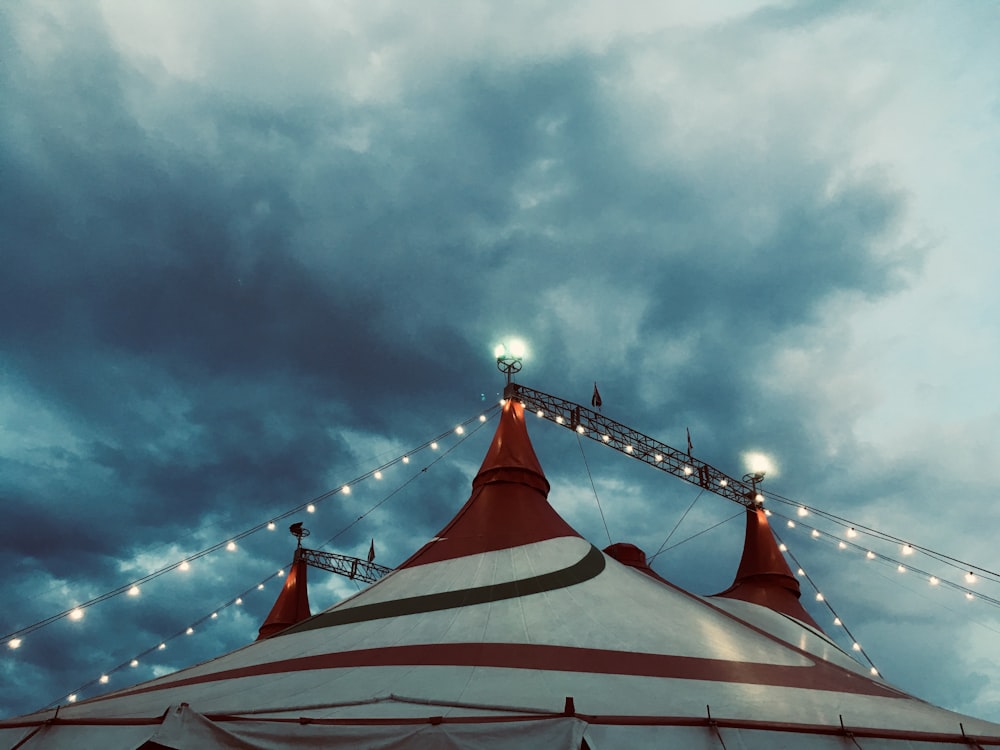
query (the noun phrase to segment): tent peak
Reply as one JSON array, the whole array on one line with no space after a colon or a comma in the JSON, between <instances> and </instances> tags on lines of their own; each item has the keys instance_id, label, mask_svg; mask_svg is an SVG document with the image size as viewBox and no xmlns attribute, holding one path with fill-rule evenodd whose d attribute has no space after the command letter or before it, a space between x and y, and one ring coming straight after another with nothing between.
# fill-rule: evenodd
<instances>
[{"instance_id":1,"label":"tent peak","mask_svg":"<svg viewBox=\"0 0 1000 750\"><path fill-rule=\"evenodd\" d=\"M546 501L550 487L529 439L525 421L523 405L515 399L506 399L503 403L500 420L491 444L472 484L472 494L467 502L449 524L401 567L408 567L528 544L558 537L579 535Z\"/></svg>"},{"instance_id":2,"label":"tent peak","mask_svg":"<svg viewBox=\"0 0 1000 750\"><path fill-rule=\"evenodd\" d=\"M801 593L799 582L792 573L778 547L762 506L747 508L745 541L742 557L734 582L729 588L715 596L741 600L757 604L794 618L822 632L821 628L805 610L799 600Z\"/></svg>"}]
</instances>

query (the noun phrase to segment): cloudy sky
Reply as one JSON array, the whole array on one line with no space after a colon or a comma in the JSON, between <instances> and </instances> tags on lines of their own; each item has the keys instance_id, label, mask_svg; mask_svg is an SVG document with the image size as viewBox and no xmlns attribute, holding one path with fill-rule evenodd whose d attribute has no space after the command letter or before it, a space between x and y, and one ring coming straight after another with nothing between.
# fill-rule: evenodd
<instances>
[{"instance_id":1,"label":"cloudy sky","mask_svg":"<svg viewBox=\"0 0 1000 750\"><path fill-rule=\"evenodd\" d=\"M906 565L963 585L964 562L1000 571L995 535L1000 516L991 469L1000 450L996 377L1000 364L996 198L1000 192L1000 15L994 3L511 2L13 1L0 8L0 558L0 636L19 631L214 546L409 453L415 457L265 529L143 585L138 596L121 595L21 635L20 648L0 652L0 715L11 715L150 678L252 641L295 547L284 527L301 519L328 549L363 556L374 537L380 563L396 565L445 524L463 502L496 422L416 448L491 408L503 384L490 355L497 341L518 334L530 347L520 382L585 404L598 381L606 415L680 448L690 427L696 456L738 476L747 450L765 451L774 461L765 489L963 561L954 569L918 552ZM976 598L831 542L847 529L773 501L775 528L888 680L936 704L1000 721L1000 611L982 599L1000 590L980 571ZM530 428L558 510L592 542L631 540L652 553L671 537L655 569L702 594L731 583L743 534L736 507L646 467L540 420ZM314 610L355 590L351 582L317 571L310 578ZM856 542L893 559L899 546L862 535ZM832 621L804 582L804 601L822 624Z\"/></svg>"}]
</instances>

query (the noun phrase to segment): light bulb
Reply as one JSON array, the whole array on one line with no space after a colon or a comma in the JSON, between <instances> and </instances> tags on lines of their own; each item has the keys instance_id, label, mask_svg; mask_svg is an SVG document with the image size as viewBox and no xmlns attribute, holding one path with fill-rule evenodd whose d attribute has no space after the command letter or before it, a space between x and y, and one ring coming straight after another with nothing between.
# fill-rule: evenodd
<instances>
[{"instance_id":1,"label":"light bulb","mask_svg":"<svg viewBox=\"0 0 1000 750\"><path fill-rule=\"evenodd\" d=\"M459 435L465 434L464 433L464 429L465 428L460 425L455 428L455 433Z\"/></svg>"},{"instance_id":2,"label":"light bulb","mask_svg":"<svg viewBox=\"0 0 1000 750\"><path fill-rule=\"evenodd\" d=\"M140 590L138 586L132 585L127 592L129 596L137 596L140 594Z\"/></svg>"},{"instance_id":3,"label":"light bulb","mask_svg":"<svg viewBox=\"0 0 1000 750\"><path fill-rule=\"evenodd\" d=\"M228 551L235 551L237 548L235 541L230 541L227 545L227 547L226 547Z\"/></svg>"},{"instance_id":4,"label":"light bulb","mask_svg":"<svg viewBox=\"0 0 1000 750\"><path fill-rule=\"evenodd\" d=\"M84 611L79 608L74 608L68 615L71 620L77 621L81 620L84 616Z\"/></svg>"}]
</instances>

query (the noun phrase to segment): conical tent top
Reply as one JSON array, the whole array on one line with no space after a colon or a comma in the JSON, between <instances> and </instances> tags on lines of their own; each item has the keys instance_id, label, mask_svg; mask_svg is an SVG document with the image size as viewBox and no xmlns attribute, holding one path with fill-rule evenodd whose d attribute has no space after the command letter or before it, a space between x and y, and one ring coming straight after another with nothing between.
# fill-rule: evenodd
<instances>
[{"instance_id":1,"label":"conical tent top","mask_svg":"<svg viewBox=\"0 0 1000 750\"><path fill-rule=\"evenodd\" d=\"M297 555L286 577L283 588L269 614L260 628L257 640L266 639L311 616L307 587L307 562L301 557Z\"/></svg>"},{"instance_id":2,"label":"conical tent top","mask_svg":"<svg viewBox=\"0 0 1000 750\"><path fill-rule=\"evenodd\" d=\"M770 529L764 509L759 507L747 508L744 548L740 564L732 586L716 596L751 602L792 617L817 629L822 630L802 606L799 600L801 593L799 582L789 568Z\"/></svg>"},{"instance_id":3,"label":"conical tent top","mask_svg":"<svg viewBox=\"0 0 1000 750\"><path fill-rule=\"evenodd\" d=\"M496 433L472 485L471 497L448 525L401 567L411 567L486 552L514 547L564 536L579 536L547 502L549 485L531 443L526 429L523 405L515 399L507 399L504 403Z\"/></svg>"}]
</instances>

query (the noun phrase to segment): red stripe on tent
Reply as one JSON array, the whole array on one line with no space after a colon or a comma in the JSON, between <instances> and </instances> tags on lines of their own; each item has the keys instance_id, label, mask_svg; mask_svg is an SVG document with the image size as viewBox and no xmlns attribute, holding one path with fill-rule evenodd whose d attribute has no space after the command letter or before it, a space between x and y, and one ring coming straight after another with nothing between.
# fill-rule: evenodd
<instances>
[{"instance_id":1,"label":"red stripe on tent","mask_svg":"<svg viewBox=\"0 0 1000 750\"><path fill-rule=\"evenodd\" d=\"M821 662L805 667L733 661L695 657L604 650L534 644L479 643L456 643L398 646L314 655L255 665L120 691L116 696L136 694L185 686L243 678L327 669L404 666L486 667L635 676L794 688L886 697L900 697L897 691L849 671Z\"/></svg>"}]
</instances>

